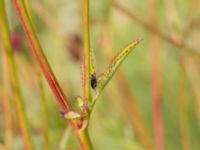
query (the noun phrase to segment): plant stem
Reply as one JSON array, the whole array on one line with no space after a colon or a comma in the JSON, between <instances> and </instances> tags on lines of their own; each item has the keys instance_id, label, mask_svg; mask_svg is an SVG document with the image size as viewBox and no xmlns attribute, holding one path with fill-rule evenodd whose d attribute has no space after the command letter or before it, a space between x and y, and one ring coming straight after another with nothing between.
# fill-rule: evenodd
<instances>
[{"instance_id":1,"label":"plant stem","mask_svg":"<svg viewBox=\"0 0 200 150\"><path fill-rule=\"evenodd\" d=\"M81 143L80 142L81 146L81 150L92 150L93 148L92 149L92 145L88 132L88 127L84 128L83 130L79 131L77 131L77 135L79 139L79 140Z\"/></svg>"},{"instance_id":2,"label":"plant stem","mask_svg":"<svg viewBox=\"0 0 200 150\"><path fill-rule=\"evenodd\" d=\"M59 144L59 148L60 150L64 150L67 149L67 146L69 142L70 136L71 138L72 131L72 127L69 125L68 124L62 136Z\"/></svg>"},{"instance_id":3,"label":"plant stem","mask_svg":"<svg viewBox=\"0 0 200 150\"><path fill-rule=\"evenodd\" d=\"M90 49L90 39L89 22L89 0L83 0L83 23L84 41L84 63L83 72L84 80L83 78L84 86L84 100L86 101L90 101L92 100L91 96L90 79L90 67L91 63L90 54L91 54ZM90 150L94 149L92 147L91 141L89 137L88 130L88 124L90 123L87 123L86 127L80 130L77 130L77 135L81 144L81 146L82 150ZM89 116L91 115L88 115L87 118L89 122Z\"/></svg>"},{"instance_id":4,"label":"plant stem","mask_svg":"<svg viewBox=\"0 0 200 150\"><path fill-rule=\"evenodd\" d=\"M42 115L43 115L42 120L43 127L44 141L44 149L47 150L49 149L49 145L48 130L48 110L47 103L45 95L43 83L42 78L42 74L40 69L38 65L36 66L38 71L38 76L39 88L41 99Z\"/></svg>"},{"instance_id":5,"label":"plant stem","mask_svg":"<svg viewBox=\"0 0 200 150\"><path fill-rule=\"evenodd\" d=\"M89 27L89 0L84 0L83 9L83 24L84 40L84 68L83 72L84 76L84 96L85 100L89 100L89 101L91 100L90 93L90 36L89 32L90 34Z\"/></svg>"},{"instance_id":6,"label":"plant stem","mask_svg":"<svg viewBox=\"0 0 200 150\"><path fill-rule=\"evenodd\" d=\"M153 31L151 36L150 43L151 52L152 62L152 79L151 77L152 85L152 91L153 117L153 126L155 141L155 148L159 150L164 150L165 146L164 145L164 130L163 123L162 110L161 91L161 74L160 67L159 44L159 40L157 36ZM154 0L149 0L149 8L150 20L150 24L154 29L157 25L157 22L156 1Z\"/></svg>"},{"instance_id":7,"label":"plant stem","mask_svg":"<svg viewBox=\"0 0 200 150\"><path fill-rule=\"evenodd\" d=\"M42 120L41 118L43 126L44 143L44 149L47 150L49 149L48 134L48 112L46 99L44 89L42 78L42 73L39 65L36 61L36 68L38 77L39 91L41 98L42 115ZM29 17L31 20L32 22L31 13L32 15L30 4L30 0L25 0L25 7L28 13Z\"/></svg>"},{"instance_id":8,"label":"plant stem","mask_svg":"<svg viewBox=\"0 0 200 150\"><path fill-rule=\"evenodd\" d=\"M48 83L57 99L57 101L62 111L67 111L71 110L71 106L69 102L64 94L55 77L53 73L43 52L42 48L36 35L30 18L25 8L23 0L14 0L14 3L16 8L18 12L18 15L21 21L22 25L24 29L30 45L35 56L41 68Z\"/></svg>"},{"instance_id":9,"label":"plant stem","mask_svg":"<svg viewBox=\"0 0 200 150\"><path fill-rule=\"evenodd\" d=\"M56 33L61 39L65 39L66 37L66 35L64 27L60 25L55 20L49 12L49 11L45 9L43 5L38 1L32 1L31 5L32 3L31 7L36 15L42 19L42 21L48 25L48 27L50 27L52 31Z\"/></svg>"},{"instance_id":10,"label":"plant stem","mask_svg":"<svg viewBox=\"0 0 200 150\"><path fill-rule=\"evenodd\" d=\"M190 135L189 120L188 114L189 110L189 94L187 86L187 70L186 62L187 58L185 57L181 57L180 60L181 69L182 75L180 79L180 84L181 84L179 96L179 101L178 105L179 109L179 121L181 140L182 145L181 145L183 150L188 150L192 149L191 139Z\"/></svg>"},{"instance_id":11,"label":"plant stem","mask_svg":"<svg viewBox=\"0 0 200 150\"><path fill-rule=\"evenodd\" d=\"M26 144L27 149L30 150L34 149L33 146L30 134L29 127L27 120L27 118L24 110L24 106L22 98L17 75L16 66L13 54L12 47L10 39L10 34L8 25L7 21L6 16L4 5L4 1L2 0L0 2L0 25L2 32L2 38L4 45L6 55L9 67L11 74L12 82L14 90L15 98L16 105L18 113L18 117L23 137Z\"/></svg>"},{"instance_id":12,"label":"plant stem","mask_svg":"<svg viewBox=\"0 0 200 150\"><path fill-rule=\"evenodd\" d=\"M72 108L69 102L66 98L57 81L50 67L44 54L38 39L36 35L30 18L25 7L24 1L22 0L14 0L14 3L16 8L18 12L18 16L20 17L21 22L24 29L30 45L31 45L32 50L42 70L47 81L53 92L57 98L57 101L62 111L70 111ZM74 128L77 134L79 141L81 144L83 150L87 150L91 147L91 143L90 143L88 134L85 133L88 133L84 131L87 129L83 129L81 132L77 126L77 122L73 120L72 119L71 124ZM89 73L90 61L89 52L90 52L89 48L85 50L86 58L87 58L85 62L86 65L85 69L86 81L88 82L85 82L87 86L86 85L85 95L86 99L90 99L90 78ZM89 3L87 3L83 6L86 6L86 9L88 9ZM90 47L87 41L85 47ZM89 31L89 27L86 26L85 30ZM89 38L89 34L87 32L86 35L87 39ZM88 22L88 17L86 17L87 19L84 19L86 23ZM86 16L90 15L88 13L90 12L86 11Z\"/></svg>"},{"instance_id":13,"label":"plant stem","mask_svg":"<svg viewBox=\"0 0 200 150\"><path fill-rule=\"evenodd\" d=\"M12 125L13 123L12 118L12 114L9 94L10 94L10 86L9 86L11 82L10 81L9 71L8 69L9 67L6 58L4 51L2 55L3 65L3 88L4 86L2 93L2 105L4 113L5 121L5 147L10 150L11 148L12 150L13 142L13 130ZM1 92L1 88L0 86L0 90Z\"/></svg>"}]
</instances>

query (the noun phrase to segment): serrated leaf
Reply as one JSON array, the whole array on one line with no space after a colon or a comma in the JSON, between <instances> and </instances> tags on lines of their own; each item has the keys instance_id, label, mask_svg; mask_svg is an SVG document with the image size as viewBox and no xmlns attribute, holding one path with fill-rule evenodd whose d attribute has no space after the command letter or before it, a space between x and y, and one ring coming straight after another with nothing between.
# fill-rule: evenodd
<instances>
[{"instance_id":1,"label":"serrated leaf","mask_svg":"<svg viewBox=\"0 0 200 150\"><path fill-rule=\"evenodd\" d=\"M134 40L134 41L130 43L122 49L121 50L117 55L115 55L111 62L108 66L104 73L99 75L97 79L97 83L96 94L94 97L95 100L97 98L99 94L104 88L112 78L114 74L117 70L120 65L130 53L142 40L143 39L138 39Z\"/></svg>"}]
</instances>

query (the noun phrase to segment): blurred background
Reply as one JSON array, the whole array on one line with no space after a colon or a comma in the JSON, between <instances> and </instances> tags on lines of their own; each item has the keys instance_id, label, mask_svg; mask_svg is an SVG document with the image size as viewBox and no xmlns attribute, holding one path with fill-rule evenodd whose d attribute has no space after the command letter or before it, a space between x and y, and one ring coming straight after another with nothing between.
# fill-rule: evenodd
<instances>
[{"instance_id":1,"label":"blurred background","mask_svg":"<svg viewBox=\"0 0 200 150\"><path fill-rule=\"evenodd\" d=\"M138 38L144 39L127 58L121 66L100 97L92 113L89 129L90 136L95 150L141 150L145 149L168 150L198 150L200 146L200 80L199 73L200 53L199 49L200 45L200 17L199 0L148 0L144 1L130 0L90 0L90 24L91 46L94 52L94 62L98 74L102 73L109 63L114 54L131 41ZM82 56L83 35L82 20L82 0L32 0L31 5L33 20L37 33L46 56L63 90L73 104L76 96L82 95L82 89L80 63ZM73 131L70 132L67 121L61 117L59 108L52 93L44 78L43 80L46 100L46 106L48 129L44 124L44 115L38 81L37 68L12 1L6 0L7 11L15 59L26 111L31 128L31 133L36 149L40 150L44 149L44 133L47 133L49 150L78 148L79 146ZM11 136L12 150L19 150L25 149L24 143L19 128L15 105L13 101L13 97L11 92L9 92L9 108L5 104L3 96L3 90L7 84L3 84L3 69L4 63L2 57L2 42L1 44L0 65L0 145L4 145L7 133ZM9 117L11 120L11 125L6 124ZM64 139L68 139L68 142L63 142Z\"/></svg>"}]
</instances>

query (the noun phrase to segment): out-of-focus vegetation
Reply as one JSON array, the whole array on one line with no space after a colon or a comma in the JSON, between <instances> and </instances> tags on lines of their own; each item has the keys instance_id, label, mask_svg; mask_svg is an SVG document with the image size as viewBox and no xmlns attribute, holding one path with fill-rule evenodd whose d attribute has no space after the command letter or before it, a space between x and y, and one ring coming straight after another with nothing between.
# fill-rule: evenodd
<instances>
[{"instance_id":1,"label":"out-of-focus vegetation","mask_svg":"<svg viewBox=\"0 0 200 150\"><path fill-rule=\"evenodd\" d=\"M125 44L137 38L144 38L143 42L130 54L98 100L91 115L89 127L89 133L95 150L140 150L144 149L171 150L198 150L200 146L200 85L199 70L200 50L199 52L200 42L200 17L199 0L150 0L146 1L126 0L90 0L90 26L91 46L94 52L95 64L99 74L104 70L112 57ZM82 0L32 0L30 4L32 12L32 21L35 26L37 35L43 48L45 54L61 86L71 103L75 103L75 97L82 94L82 90L80 60L83 53ZM66 149L78 148L79 145L73 131L70 131L68 123L60 114L60 110L50 89L45 79L43 79L45 99L47 100L47 108L42 107L42 103L40 89L38 82L38 72L36 64L15 9L11 0L6 0L6 7L10 30L11 38L22 95L25 105L25 110L29 122L34 145L36 149L44 149L45 138L44 133L48 132L48 149ZM5 107L4 90L9 83L3 84L5 67L2 42L0 42L1 47L0 56L0 148L5 146L8 139L12 144L11 149L18 150L25 149L25 145L19 127L19 121L16 116L16 107L13 99L12 90L9 90L8 96L9 102L9 108ZM47 111L48 128L46 128L44 121L44 110ZM6 73L6 78L10 78L10 73ZM9 124L9 116L12 122ZM8 133L11 137L7 139Z\"/></svg>"}]
</instances>

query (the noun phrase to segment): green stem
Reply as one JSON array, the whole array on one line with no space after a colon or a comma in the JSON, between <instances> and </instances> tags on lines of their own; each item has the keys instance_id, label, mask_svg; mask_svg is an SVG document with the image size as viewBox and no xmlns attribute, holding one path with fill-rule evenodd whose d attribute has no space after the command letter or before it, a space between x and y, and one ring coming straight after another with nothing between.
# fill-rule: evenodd
<instances>
[{"instance_id":1,"label":"green stem","mask_svg":"<svg viewBox=\"0 0 200 150\"><path fill-rule=\"evenodd\" d=\"M4 86L2 93L2 107L4 112L5 120L4 118L5 126L5 147L8 149L12 149L13 143L13 132L12 123L13 125L12 116L12 106L11 108L9 93L10 95L10 79L9 72L8 68L9 68L6 57L4 51L2 55L3 65L3 88ZM1 88L0 86L0 90L1 92Z\"/></svg>"},{"instance_id":2,"label":"green stem","mask_svg":"<svg viewBox=\"0 0 200 150\"><path fill-rule=\"evenodd\" d=\"M43 129L44 139L44 149L47 150L49 149L49 144L48 140L49 142L48 135L48 112L46 99L44 89L42 78L42 73L39 65L36 61L36 66L38 77L39 90L41 98L42 114L43 115L42 118ZM26 10L29 16L29 17L31 20L32 21L31 13L30 0L25 0L24 2Z\"/></svg>"},{"instance_id":3,"label":"green stem","mask_svg":"<svg viewBox=\"0 0 200 150\"><path fill-rule=\"evenodd\" d=\"M89 136L88 129L89 128L84 128L83 130L79 131L77 131L77 135L79 139L81 146L81 150L92 150L93 148L92 149L92 144Z\"/></svg>"},{"instance_id":4,"label":"green stem","mask_svg":"<svg viewBox=\"0 0 200 150\"><path fill-rule=\"evenodd\" d=\"M20 17L21 22L24 29L30 45L35 55L37 60L39 63L44 75L56 97L59 105L63 111L70 111L72 108L69 102L66 98L57 81L50 67L44 54L38 39L35 33L34 27L25 7L24 1L22 0L14 0L14 3L16 8L18 12L18 16ZM85 54L86 58L85 65L86 84L85 87L85 98L89 100L90 98L90 78L89 74L90 70L90 60L89 53L90 55L89 43L88 38L89 40L89 33L85 33L86 41L87 41L85 45ZM77 122L72 120L71 123L74 128L76 131L76 133L80 133L81 134L77 134L80 143L84 143L80 145L83 146L81 147L85 150L90 149L91 145L88 139L89 139L88 134L83 130L85 132L77 132L78 128L77 127ZM87 8L86 14L85 23L88 24L89 17L87 16L89 15L88 8L89 4L87 0L84 6L86 6L85 11ZM84 25L84 31L88 32L89 31L89 27Z\"/></svg>"},{"instance_id":5,"label":"green stem","mask_svg":"<svg viewBox=\"0 0 200 150\"><path fill-rule=\"evenodd\" d=\"M33 146L30 134L29 126L27 121L27 117L25 113L24 106L22 98L17 75L16 66L13 54L12 47L10 39L10 34L8 25L7 21L6 16L4 5L4 1L2 0L0 2L0 22L1 34L4 46L7 59L9 67L11 74L12 82L14 90L16 106L17 107L19 123L20 123L20 129L21 127L23 137L26 144L27 149L30 150L34 149Z\"/></svg>"},{"instance_id":6,"label":"green stem","mask_svg":"<svg viewBox=\"0 0 200 150\"><path fill-rule=\"evenodd\" d=\"M41 71L39 67L39 65L37 65L38 75L39 89L41 98L42 114L43 115L42 120L43 127L44 141L44 149L47 150L49 149L49 145L48 130L48 112L47 101L45 96L44 87L42 80L42 75Z\"/></svg>"},{"instance_id":7,"label":"green stem","mask_svg":"<svg viewBox=\"0 0 200 150\"><path fill-rule=\"evenodd\" d=\"M83 3L83 23L84 41L84 65L83 69L84 79L84 97L85 101L90 101L92 100L91 96L90 79L90 72L91 58L90 39L89 22L89 0L84 0ZM84 150L93 150L90 138L88 132L88 123L87 126L83 129L76 132L78 137L81 144L81 148ZM89 120L89 114L87 119Z\"/></svg>"},{"instance_id":8,"label":"green stem","mask_svg":"<svg viewBox=\"0 0 200 150\"><path fill-rule=\"evenodd\" d=\"M84 96L85 100L89 100L91 99L90 95L91 97L90 84L90 63L91 65L90 60L91 62L90 57L90 36L89 32L90 34L89 27L89 0L84 0L83 9L83 24L84 40L84 71L83 69L84 77Z\"/></svg>"}]
</instances>

